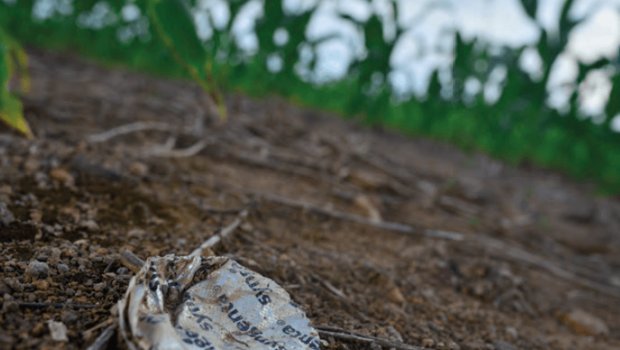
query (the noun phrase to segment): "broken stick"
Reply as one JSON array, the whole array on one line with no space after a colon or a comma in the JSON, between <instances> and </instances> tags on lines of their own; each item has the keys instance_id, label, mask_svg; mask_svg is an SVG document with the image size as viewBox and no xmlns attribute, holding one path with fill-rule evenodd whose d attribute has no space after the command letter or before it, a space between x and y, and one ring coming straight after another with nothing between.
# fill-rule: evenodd
<instances>
[{"instance_id":1,"label":"broken stick","mask_svg":"<svg viewBox=\"0 0 620 350\"><path fill-rule=\"evenodd\" d=\"M170 131L172 128L170 124L160 122L148 121L144 121L140 122L136 122L119 126L106 131L101 133L91 135L86 138L89 143L100 143L105 142L113 138L123 135L136 132L143 131L151 130L162 131Z\"/></svg>"},{"instance_id":2,"label":"broken stick","mask_svg":"<svg viewBox=\"0 0 620 350\"><path fill-rule=\"evenodd\" d=\"M199 247L194 250L190 255L200 255L203 250L211 248L218 244L236 230L236 229L248 215L248 210L244 210L239 213L237 218L231 223L227 226L223 228L217 233L213 235Z\"/></svg>"},{"instance_id":3,"label":"broken stick","mask_svg":"<svg viewBox=\"0 0 620 350\"><path fill-rule=\"evenodd\" d=\"M323 337L332 337L338 339L364 343L370 345L374 344L391 349L404 350L426 350L426 348L411 345L396 341L392 341L387 339L364 335L341 329L330 327L316 327L319 333Z\"/></svg>"},{"instance_id":4,"label":"broken stick","mask_svg":"<svg viewBox=\"0 0 620 350\"><path fill-rule=\"evenodd\" d=\"M352 222L377 228L392 231L410 234L417 234L428 237L459 241L464 240L464 235L460 233L435 230L418 230L412 226L400 223L384 221L378 222L369 219L358 215L338 211L322 208L310 203L295 200L271 194L254 192L253 194L260 198L271 202L312 212L322 215L328 216L339 220Z\"/></svg>"}]
</instances>

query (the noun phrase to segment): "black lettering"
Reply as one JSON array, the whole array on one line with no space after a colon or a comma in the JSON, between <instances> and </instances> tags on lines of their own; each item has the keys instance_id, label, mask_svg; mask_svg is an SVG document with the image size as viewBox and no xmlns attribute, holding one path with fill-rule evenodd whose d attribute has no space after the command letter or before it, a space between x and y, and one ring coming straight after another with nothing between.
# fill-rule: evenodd
<instances>
[{"instance_id":1,"label":"black lettering","mask_svg":"<svg viewBox=\"0 0 620 350\"><path fill-rule=\"evenodd\" d=\"M257 293L256 297L260 304L265 305L269 304L271 301L270 295L262 294L262 290L261 292Z\"/></svg>"},{"instance_id":2,"label":"black lettering","mask_svg":"<svg viewBox=\"0 0 620 350\"><path fill-rule=\"evenodd\" d=\"M269 340L259 335L259 336L254 337L254 338L256 341L265 345L268 345L269 341Z\"/></svg>"},{"instance_id":3,"label":"black lettering","mask_svg":"<svg viewBox=\"0 0 620 350\"><path fill-rule=\"evenodd\" d=\"M256 277L252 276L250 276L245 279L246 283L252 290L256 291L256 287L260 284L257 281L253 282L252 281Z\"/></svg>"},{"instance_id":4,"label":"black lettering","mask_svg":"<svg viewBox=\"0 0 620 350\"><path fill-rule=\"evenodd\" d=\"M254 337L261 334L263 333L258 329L256 327L252 326L248 333L251 337Z\"/></svg>"},{"instance_id":5,"label":"black lettering","mask_svg":"<svg viewBox=\"0 0 620 350\"><path fill-rule=\"evenodd\" d=\"M200 323L200 328L206 331L209 331L213 329L213 327L207 322L202 322L204 323Z\"/></svg>"},{"instance_id":6,"label":"black lettering","mask_svg":"<svg viewBox=\"0 0 620 350\"><path fill-rule=\"evenodd\" d=\"M243 317L240 314L239 316L235 318L234 315L238 314L238 310L237 309L233 309L228 312L228 316L233 322L237 322L241 320L242 320ZM233 305L231 304L230 304L231 306Z\"/></svg>"},{"instance_id":7,"label":"black lettering","mask_svg":"<svg viewBox=\"0 0 620 350\"><path fill-rule=\"evenodd\" d=\"M250 323L246 321L241 321L237 323L237 327L240 331L244 332L250 329Z\"/></svg>"},{"instance_id":8,"label":"black lettering","mask_svg":"<svg viewBox=\"0 0 620 350\"><path fill-rule=\"evenodd\" d=\"M305 344L310 344L313 338L310 336L306 334L304 334L299 337L299 339L300 341Z\"/></svg>"},{"instance_id":9,"label":"black lettering","mask_svg":"<svg viewBox=\"0 0 620 350\"><path fill-rule=\"evenodd\" d=\"M295 333L295 329L289 325L286 325L282 330L284 334L289 335L291 335L294 331Z\"/></svg>"}]
</instances>

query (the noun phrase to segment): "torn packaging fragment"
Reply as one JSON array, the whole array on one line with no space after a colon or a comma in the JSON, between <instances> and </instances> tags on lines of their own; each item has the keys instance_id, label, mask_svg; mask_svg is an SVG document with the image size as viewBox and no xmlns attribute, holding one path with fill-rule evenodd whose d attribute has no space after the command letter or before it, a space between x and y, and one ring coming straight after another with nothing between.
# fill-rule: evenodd
<instances>
[{"instance_id":1,"label":"torn packaging fragment","mask_svg":"<svg viewBox=\"0 0 620 350\"><path fill-rule=\"evenodd\" d=\"M303 311L292 302L287 292L273 281L246 268L229 258L213 256L204 258L196 254L179 257L172 255L149 258L137 275L132 278L125 296L119 303L121 333L130 349L211 349L216 350L259 349L320 349L320 341L318 334L311 326Z\"/></svg>"}]
</instances>

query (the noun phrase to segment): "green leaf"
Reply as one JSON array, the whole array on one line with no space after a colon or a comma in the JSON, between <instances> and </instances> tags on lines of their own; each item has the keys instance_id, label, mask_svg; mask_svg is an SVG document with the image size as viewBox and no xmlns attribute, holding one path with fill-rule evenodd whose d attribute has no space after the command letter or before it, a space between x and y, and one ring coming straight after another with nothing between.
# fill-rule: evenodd
<instances>
[{"instance_id":1,"label":"green leaf","mask_svg":"<svg viewBox=\"0 0 620 350\"><path fill-rule=\"evenodd\" d=\"M16 42L0 29L0 120L29 138L32 138L32 132L23 114L23 109L20 100L9 91L9 83L15 76L15 71L19 71L20 85L21 91L27 91L29 87L29 81L27 71L27 57L24 51Z\"/></svg>"},{"instance_id":2,"label":"green leaf","mask_svg":"<svg viewBox=\"0 0 620 350\"><path fill-rule=\"evenodd\" d=\"M174 58L201 87L211 96L215 103L221 119L226 119L227 114L224 99L213 78L212 69L212 63L209 59L206 50L198 36L188 4L183 0L148 0L148 16L158 35L170 51Z\"/></svg>"},{"instance_id":3,"label":"green leaf","mask_svg":"<svg viewBox=\"0 0 620 350\"><path fill-rule=\"evenodd\" d=\"M535 19L536 17L536 13L538 5L538 0L521 0L524 9L530 18Z\"/></svg>"}]
</instances>

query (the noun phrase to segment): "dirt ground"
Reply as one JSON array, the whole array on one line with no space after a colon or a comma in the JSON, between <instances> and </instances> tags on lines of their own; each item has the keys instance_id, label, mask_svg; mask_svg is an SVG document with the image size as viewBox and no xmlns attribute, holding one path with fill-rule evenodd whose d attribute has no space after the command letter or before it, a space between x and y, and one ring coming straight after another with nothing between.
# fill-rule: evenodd
<instances>
[{"instance_id":1,"label":"dirt ground","mask_svg":"<svg viewBox=\"0 0 620 350\"><path fill-rule=\"evenodd\" d=\"M96 326L109 317L112 306L123 296L132 273L123 265L119 254L128 249L142 258L170 253L187 254L245 208L250 212L239 229L215 250L280 283L305 310L314 325L324 330L334 328L431 349L620 349L620 200L593 196L594 188L539 169L510 167L480 154L468 154L434 141L407 138L292 105L277 98L252 99L242 96L229 96L230 119L224 123L215 120L199 89L190 83L158 79L118 69L107 69L76 58L31 51L32 92L24 97L26 115L38 137L32 141L23 139L2 128L0 136L0 348L84 348L102 331ZM378 349L380 345L322 335L328 349ZM47 321L61 321L68 329L69 342L53 341ZM123 342L113 339L108 348L123 348Z\"/></svg>"}]
</instances>

